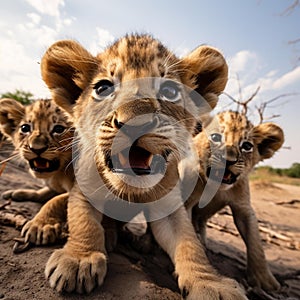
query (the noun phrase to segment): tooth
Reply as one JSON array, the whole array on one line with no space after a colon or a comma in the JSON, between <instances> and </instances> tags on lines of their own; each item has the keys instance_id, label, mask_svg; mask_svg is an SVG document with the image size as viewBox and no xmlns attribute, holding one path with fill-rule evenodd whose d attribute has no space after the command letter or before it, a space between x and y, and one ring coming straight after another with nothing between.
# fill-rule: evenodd
<instances>
[{"instance_id":1,"label":"tooth","mask_svg":"<svg viewBox=\"0 0 300 300\"><path fill-rule=\"evenodd\" d=\"M38 165L36 161L34 159L33 161L33 165L36 167L38 167Z\"/></svg>"},{"instance_id":2,"label":"tooth","mask_svg":"<svg viewBox=\"0 0 300 300\"><path fill-rule=\"evenodd\" d=\"M122 167L126 167L128 163L127 163L128 161L126 157L120 152L118 155L119 161Z\"/></svg>"},{"instance_id":3,"label":"tooth","mask_svg":"<svg viewBox=\"0 0 300 300\"><path fill-rule=\"evenodd\" d=\"M49 162L47 160L46 162L46 168L49 168L50 166Z\"/></svg>"},{"instance_id":4,"label":"tooth","mask_svg":"<svg viewBox=\"0 0 300 300\"><path fill-rule=\"evenodd\" d=\"M151 154L148 159L147 164L150 168L153 158L153 155Z\"/></svg>"}]
</instances>

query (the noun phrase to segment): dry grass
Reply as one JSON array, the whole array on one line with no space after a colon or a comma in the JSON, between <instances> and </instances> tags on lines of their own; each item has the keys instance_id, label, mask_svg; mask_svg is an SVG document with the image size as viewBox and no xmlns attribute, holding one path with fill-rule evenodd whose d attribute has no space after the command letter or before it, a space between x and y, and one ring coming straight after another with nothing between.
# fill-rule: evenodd
<instances>
[{"instance_id":1,"label":"dry grass","mask_svg":"<svg viewBox=\"0 0 300 300\"><path fill-rule=\"evenodd\" d=\"M259 181L259 182L272 183L277 183L293 185L300 186L300 178L293 178L285 176L279 176L279 175L269 171L269 169L265 168L256 168L250 175L250 180L254 182Z\"/></svg>"}]
</instances>

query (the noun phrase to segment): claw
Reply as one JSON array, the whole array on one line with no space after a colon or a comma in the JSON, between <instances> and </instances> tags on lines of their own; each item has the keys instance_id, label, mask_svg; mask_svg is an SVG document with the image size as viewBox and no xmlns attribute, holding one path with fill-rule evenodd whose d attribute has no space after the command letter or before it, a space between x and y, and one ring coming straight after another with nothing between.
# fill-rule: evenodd
<instances>
[{"instance_id":1,"label":"claw","mask_svg":"<svg viewBox=\"0 0 300 300\"><path fill-rule=\"evenodd\" d=\"M31 247L31 243L29 242L25 242L25 239L23 238L14 238L15 243L13 247L13 252L14 254L18 254L26 251L30 249Z\"/></svg>"},{"instance_id":2,"label":"claw","mask_svg":"<svg viewBox=\"0 0 300 300\"><path fill-rule=\"evenodd\" d=\"M183 299L186 299L189 293L188 289L185 287L182 289L181 295Z\"/></svg>"}]
</instances>

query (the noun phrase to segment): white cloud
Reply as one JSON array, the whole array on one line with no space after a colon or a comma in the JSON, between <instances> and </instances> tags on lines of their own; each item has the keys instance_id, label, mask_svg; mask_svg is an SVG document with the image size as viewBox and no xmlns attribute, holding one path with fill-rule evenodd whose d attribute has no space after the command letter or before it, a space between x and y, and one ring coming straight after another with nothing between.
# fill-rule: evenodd
<instances>
[{"instance_id":1,"label":"white cloud","mask_svg":"<svg viewBox=\"0 0 300 300\"><path fill-rule=\"evenodd\" d=\"M277 89L282 89L295 83L298 82L300 86L300 66L285 74L276 80L275 80L273 84L273 88L279 90Z\"/></svg>"},{"instance_id":2,"label":"white cloud","mask_svg":"<svg viewBox=\"0 0 300 300\"><path fill-rule=\"evenodd\" d=\"M73 21L77 19L73 17L71 18L64 18L66 19L61 18L57 18L55 21L55 30L58 32L64 31L66 28L66 26L68 26L72 25Z\"/></svg>"},{"instance_id":3,"label":"white cloud","mask_svg":"<svg viewBox=\"0 0 300 300\"><path fill-rule=\"evenodd\" d=\"M37 11L43 14L49 15L52 16L57 17L61 14L59 12L60 6L64 6L64 0L26 0L30 5L34 7Z\"/></svg>"},{"instance_id":4,"label":"white cloud","mask_svg":"<svg viewBox=\"0 0 300 300\"><path fill-rule=\"evenodd\" d=\"M63 19L63 21L62 21L64 25L69 26L72 24L73 20L70 18L66 18L68 19Z\"/></svg>"},{"instance_id":5,"label":"white cloud","mask_svg":"<svg viewBox=\"0 0 300 300\"><path fill-rule=\"evenodd\" d=\"M27 46L32 45L38 50L37 46L45 47L48 46L53 43L56 39L58 34L56 30L48 26L43 25L39 25L31 23L27 23L23 24L19 24L18 27L19 34L24 36L26 39L23 44Z\"/></svg>"},{"instance_id":6,"label":"white cloud","mask_svg":"<svg viewBox=\"0 0 300 300\"><path fill-rule=\"evenodd\" d=\"M250 95L251 92L252 94L259 85L261 87L260 94L264 92L270 92L279 94L280 93L288 88L294 88L294 84L298 82L300 85L300 66L293 70L286 73L280 76L276 70L269 71L267 74L259 78L251 83L246 85L242 88L246 95ZM297 92L299 92L299 87ZM292 92L294 91L289 91Z\"/></svg>"},{"instance_id":7,"label":"white cloud","mask_svg":"<svg viewBox=\"0 0 300 300\"><path fill-rule=\"evenodd\" d=\"M49 96L49 92L46 87L41 78L40 71L40 67L39 63L42 55L46 48L56 40L58 36L58 32L51 27L43 25L41 16L35 13L27 13L28 22L19 23L12 26L9 23L1 24L0 33L0 93L9 92L19 89L31 92L37 97L44 97Z\"/></svg>"},{"instance_id":8,"label":"white cloud","mask_svg":"<svg viewBox=\"0 0 300 300\"><path fill-rule=\"evenodd\" d=\"M35 61L28 55L26 53L24 46L17 42L13 40L5 40L5 47L1 46L0 51L0 74L1 78L0 85L0 93L11 92L17 89L23 89L21 90L32 92L35 96L46 97L49 93L46 88L44 83L42 81L40 74L40 67L37 61ZM4 45L1 41L0 45Z\"/></svg>"},{"instance_id":9,"label":"white cloud","mask_svg":"<svg viewBox=\"0 0 300 300\"><path fill-rule=\"evenodd\" d=\"M269 71L266 75L266 77L274 78L275 75L278 74L278 70L273 70Z\"/></svg>"},{"instance_id":10,"label":"white cloud","mask_svg":"<svg viewBox=\"0 0 300 300\"><path fill-rule=\"evenodd\" d=\"M246 50L242 50L235 54L233 57L229 58L228 62L229 62L230 71L233 73L240 73L244 71L252 64L257 62L257 55L253 52Z\"/></svg>"},{"instance_id":11,"label":"white cloud","mask_svg":"<svg viewBox=\"0 0 300 300\"><path fill-rule=\"evenodd\" d=\"M13 40L5 40L5 43L1 42L0 45L1 45L0 52L0 69L3 70L10 70L13 66L27 70L29 66L30 68L31 60L25 55L25 51L23 45L20 44Z\"/></svg>"},{"instance_id":12,"label":"white cloud","mask_svg":"<svg viewBox=\"0 0 300 300\"><path fill-rule=\"evenodd\" d=\"M30 12L25 15L21 22L17 23L13 21L0 22L0 93L10 92L19 89L33 93L35 97L49 97L50 93L41 78L39 63L43 54L48 47L59 38L60 33L68 26L70 26L75 18L68 16L64 18L60 17L59 9L64 5L64 1L60 0L25 0L36 9L40 13ZM45 18L45 14L54 18ZM44 23L47 19L47 25Z\"/></svg>"},{"instance_id":13,"label":"white cloud","mask_svg":"<svg viewBox=\"0 0 300 300\"><path fill-rule=\"evenodd\" d=\"M90 46L89 47L89 51L94 55L95 55L104 50L105 48L106 47L115 40L114 36L107 30L106 30L102 28L96 27L97 35L97 40L92 42Z\"/></svg>"},{"instance_id":14,"label":"white cloud","mask_svg":"<svg viewBox=\"0 0 300 300\"><path fill-rule=\"evenodd\" d=\"M33 13L28 13L27 15L31 20L35 25L36 23L36 25L40 23L41 19L41 16L37 14Z\"/></svg>"},{"instance_id":15,"label":"white cloud","mask_svg":"<svg viewBox=\"0 0 300 300\"><path fill-rule=\"evenodd\" d=\"M261 68L259 56L255 52L248 50L243 50L238 52L233 56L228 58L227 60L229 68L229 79L226 88L226 93L230 94L231 96L238 97L246 98L249 93L248 88L244 88L250 84L256 84L256 80L258 72ZM250 91L251 95L257 87L257 85L253 91L252 86ZM242 95L239 93L242 92Z\"/></svg>"},{"instance_id":16,"label":"white cloud","mask_svg":"<svg viewBox=\"0 0 300 300\"><path fill-rule=\"evenodd\" d=\"M255 102L260 100L267 95L274 95L286 92L284 89L289 88L295 88L295 83L300 82L300 66L284 74L280 74L278 70L269 70L262 73L262 68L259 57L256 53L246 50L244 50L237 53L232 57L228 59L229 71L229 79L226 88L226 93L237 99L243 100L247 99L255 92L258 87L260 87L260 92L255 98Z\"/></svg>"},{"instance_id":17,"label":"white cloud","mask_svg":"<svg viewBox=\"0 0 300 300\"><path fill-rule=\"evenodd\" d=\"M188 55L191 51L189 48L185 47L177 47L179 48L175 49L175 51L174 51L177 56L181 58L182 58Z\"/></svg>"}]
</instances>

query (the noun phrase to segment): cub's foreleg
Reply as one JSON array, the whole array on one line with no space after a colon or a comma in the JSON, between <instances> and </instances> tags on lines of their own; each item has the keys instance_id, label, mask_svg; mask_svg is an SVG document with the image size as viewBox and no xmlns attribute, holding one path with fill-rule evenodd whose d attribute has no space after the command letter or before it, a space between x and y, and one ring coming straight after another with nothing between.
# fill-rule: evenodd
<instances>
[{"instance_id":1,"label":"cub's foreleg","mask_svg":"<svg viewBox=\"0 0 300 300\"><path fill-rule=\"evenodd\" d=\"M21 202L22 201L30 201L35 202L44 203L56 195L58 193L46 186L38 190L30 189L26 189L8 190L3 193L2 196L5 199L11 199L15 201Z\"/></svg>"},{"instance_id":2,"label":"cub's foreleg","mask_svg":"<svg viewBox=\"0 0 300 300\"><path fill-rule=\"evenodd\" d=\"M203 247L197 237L190 220L189 219L185 208L183 206L170 215L162 219L152 222L151 226L154 236L162 248L168 253L174 264L176 273L178 276L178 283L184 298L191 300L202 300L213 299L236 300L247 299L243 291L239 286L237 282L231 279L220 276L210 264L207 258Z\"/></svg>"},{"instance_id":3,"label":"cub's foreleg","mask_svg":"<svg viewBox=\"0 0 300 300\"><path fill-rule=\"evenodd\" d=\"M68 204L68 217L69 235L68 240L63 249L56 250L49 259L46 265L45 274L50 283L50 286L60 292L62 291L71 292L76 290L79 293L90 292L95 287L102 284L107 271L104 231L101 224L102 218L102 214L95 209L85 198L76 183L70 193Z\"/></svg>"},{"instance_id":4,"label":"cub's foreleg","mask_svg":"<svg viewBox=\"0 0 300 300\"><path fill-rule=\"evenodd\" d=\"M280 285L271 272L268 266L262 245L261 239L259 234L258 223L256 218L255 213L250 204L250 199L244 199L239 201L233 201L230 205L233 215L234 221L246 245L247 251L247 272L248 282L253 286L257 286L262 288L265 290L273 290L279 289Z\"/></svg>"},{"instance_id":5,"label":"cub's foreleg","mask_svg":"<svg viewBox=\"0 0 300 300\"><path fill-rule=\"evenodd\" d=\"M66 222L67 212L67 204L69 193L65 193L54 197L45 204L36 215L33 219L27 222L22 229L21 235L25 237L25 242L30 242L37 245L44 245L55 242L56 239L60 236L62 229L62 225Z\"/></svg>"}]
</instances>

